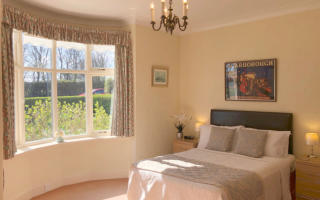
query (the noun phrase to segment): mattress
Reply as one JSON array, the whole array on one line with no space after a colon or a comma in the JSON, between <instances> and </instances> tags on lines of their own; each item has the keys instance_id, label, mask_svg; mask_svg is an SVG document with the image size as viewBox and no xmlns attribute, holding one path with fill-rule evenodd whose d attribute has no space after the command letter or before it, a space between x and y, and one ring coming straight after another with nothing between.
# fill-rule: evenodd
<instances>
[{"instance_id":1,"label":"mattress","mask_svg":"<svg viewBox=\"0 0 320 200\"><path fill-rule=\"evenodd\" d=\"M175 155L186 158L220 165L232 168L245 170L256 173L261 178L263 185L263 195L257 199L260 200L291 200L290 187L290 172L294 167L294 156L290 155L284 158L265 157L259 158L253 158L237 154L226 152L222 152L196 148L188 151L177 153ZM146 199L159 200L157 199L180 200L198 199L205 200L229 200L223 189L213 185L205 184L166 175L154 171L139 169L133 166L130 171L127 196L129 200Z\"/></svg>"}]
</instances>

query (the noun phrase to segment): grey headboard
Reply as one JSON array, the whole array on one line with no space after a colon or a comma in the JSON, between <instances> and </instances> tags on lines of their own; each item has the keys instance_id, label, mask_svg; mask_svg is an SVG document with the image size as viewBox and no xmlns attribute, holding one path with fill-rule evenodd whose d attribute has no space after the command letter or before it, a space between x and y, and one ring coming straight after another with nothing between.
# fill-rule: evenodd
<instances>
[{"instance_id":1,"label":"grey headboard","mask_svg":"<svg viewBox=\"0 0 320 200\"><path fill-rule=\"evenodd\" d=\"M270 130L287 131L291 131L292 135L291 133L289 140L289 149L288 151L291 155L293 152L293 137L292 120L293 116L292 113L265 112L247 111L229 110L211 109L210 124L222 126L223 125L228 126L243 125L247 127L259 129Z\"/></svg>"}]
</instances>

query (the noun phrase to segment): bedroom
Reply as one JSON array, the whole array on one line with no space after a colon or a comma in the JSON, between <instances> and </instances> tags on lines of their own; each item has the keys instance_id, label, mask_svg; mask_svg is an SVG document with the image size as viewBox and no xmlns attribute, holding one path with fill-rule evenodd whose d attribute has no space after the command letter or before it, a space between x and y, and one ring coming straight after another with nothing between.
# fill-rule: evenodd
<instances>
[{"instance_id":1,"label":"bedroom","mask_svg":"<svg viewBox=\"0 0 320 200\"><path fill-rule=\"evenodd\" d=\"M150 26L150 1L141 1L126 6L116 4L115 6L128 8L136 6L143 12L145 23L133 20L134 16L129 16L133 21L125 29L131 32L133 45L134 81L134 137L100 139L72 142L40 148L32 147L24 152L19 151L13 159L3 160L4 178L5 185L2 199L29 199L65 185L95 180L127 178L131 164L136 161L160 155L171 153L176 131L169 116L183 112L192 115L192 120L185 129L185 134L198 136L195 130L195 122L210 123L210 109L220 109L293 113L293 135L294 155L299 156L311 153L311 147L306 145L305 132L320 132L320 112L318 91L320 87L317 81L320 73L318 53L320 49L319 29L320 6L318 1L271 1L265 1L254 4L252 0L241 3L234 1L225 4L220 1L212 1L206 9L207 2L190 1L190 7L188 13L190 20L186 33L175 30L173 36L164 31L154 32ZM263 102L225 101L225 62L262 59L277 58L277 102ZM48 18L53 17L70 23L104 25L117 29L119 21L108 23L107 4L113 4L113 1L94 1L73 6L74 1L44 1L12 1L5 1L5 3ZM151 69L154 64L169 67L168 87L151 87ZM182 15L182 1L174 1L174 11L178 16ZM155 1L156 21L159 22L160 14L160 1ZM117 16L125 16L127 12L108 11ZM100 14L103 18L93 22L91 15L96 16ZM319 146L314 146L315 153L320 154ZM233 14L225 14L229 10L234 10ZM68 11L76 16L66 15ZM55 11L61 14L55 16Z\"/></svg>"}]
</instances>

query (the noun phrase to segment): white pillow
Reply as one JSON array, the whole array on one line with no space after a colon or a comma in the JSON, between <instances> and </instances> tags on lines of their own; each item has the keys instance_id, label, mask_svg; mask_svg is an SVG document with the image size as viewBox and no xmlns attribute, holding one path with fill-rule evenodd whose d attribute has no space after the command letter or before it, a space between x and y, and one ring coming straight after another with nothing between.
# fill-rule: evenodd
<instances>
[{"instance_id":1,"label":"white pillow","mask_svg":"<svg viewBox=\"0 0 320 200\"><path fill-rule=\"evenodd\" d=\"M209 142L211 133L212 133L212 127L221 127L226 128L237 129L244 126L224 126L208 125L203 125L201 126L200 127L200 135L199 142L197 148L205 149L207 146Z\"/></svg>"},{"instance_id":2,"label":"white pillow","mask_svg":"<svg viewBox=\"0 0 320 200\"><path fill-rule=\"evenodd\" d=\"M200 127L200 135L199 142L197 148L205 149L209 141L211 132L211 125L203 125L201 126Z\"/></svg>"},{"instance_id":3,"label":"white pillow","mask_svg":"<svg viewBox=\"0 0 320 200\"><path fill-rule=\"evenodd\" d=\"M289 141L289 137L291 133L290 131L277 131L269 130L265 147L265 156L278 157L286 157L288 154Z\"/></svg>"},{"instance_id":4,"label":"white pillow","mask_svg":"<svg viewBox=\"0 0 320 200\"><path fill-rule=\"evenodd\" d=\"M289 137L291 134L291 132L289 131L284 131L268 130L267 140L266 142L264 155L266 156L275 157L285 157L288 155L289 141ZM246 128L249 129L253 129L254 131L254 128ZM261 129L256 129L259 130Z\"/></svg>"}]
</instances>

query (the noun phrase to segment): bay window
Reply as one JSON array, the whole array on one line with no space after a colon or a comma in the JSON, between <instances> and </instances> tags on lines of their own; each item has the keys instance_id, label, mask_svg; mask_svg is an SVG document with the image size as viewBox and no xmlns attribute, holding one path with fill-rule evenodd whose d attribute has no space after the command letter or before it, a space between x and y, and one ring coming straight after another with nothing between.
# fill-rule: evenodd
<instances>
[{"instance_id":1,"label":"bay window","mask_svg":"<svg viewBox=\"0 0 320 200\"><path fill-rule=\"evenodd\" d=\"M57 41L34 36L18 31L14 31L13 35L15 74L15 112L16 140L18 147L38 143L52 141L57 132L64 132L65 137L73 138L77 137L107 135L110 134L111 122L111 109L114 84L115 46L109 45L91 45L71 42Z\"/></svg>"}]
</instances>

